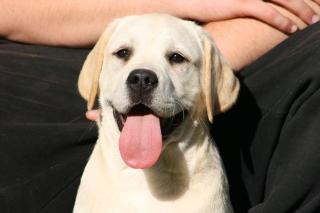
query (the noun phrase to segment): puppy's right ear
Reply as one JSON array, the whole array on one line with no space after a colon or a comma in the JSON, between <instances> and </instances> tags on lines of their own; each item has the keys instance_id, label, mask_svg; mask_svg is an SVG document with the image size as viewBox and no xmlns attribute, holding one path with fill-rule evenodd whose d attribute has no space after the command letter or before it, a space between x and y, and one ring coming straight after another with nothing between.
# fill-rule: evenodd
<instances>
[{"instance_id":1,"label":"puppy's right ear","mask_svg":"<svg viewBox=\"0 0 320 213\"><path fill-rule=\"evenodd\" d=\"M81 70L80 75L78 81L78 88L81 95L87 102L87 107L89 111L93 108L99 89L99 79L103 64L104 60L105 49L112 34L119 20L115 20L106 29L100 37L98 41L87 57Z\"/></svg>"}]
</instances>

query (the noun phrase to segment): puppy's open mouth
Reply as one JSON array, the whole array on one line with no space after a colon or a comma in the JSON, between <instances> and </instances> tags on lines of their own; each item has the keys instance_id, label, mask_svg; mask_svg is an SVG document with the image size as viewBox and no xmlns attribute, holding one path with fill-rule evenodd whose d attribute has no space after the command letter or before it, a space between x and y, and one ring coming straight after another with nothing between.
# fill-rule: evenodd
<instances>
[{"instance_id":1,"label":"puppy's open mouth","mask_svg":"<svg viewBox=\"0 0 320 213\"><path fill-rule=\"evenodd\" d=\"M173 116L165 118L159 117L160 119L160 126L163 139L164 138L168 137L175 129L177 129L184 120L188 112L184 110L178 113ZM123 128L128 116L141 116L149 114L153 114L158 117L151 109L143 104L138 104L133 107L129 110L128 114L122 114L117 111L114 108L113 111L114 117L117 123L119 129L121 132Z\"/></svg>"},{"instance_id":2,"label":"puppy's open mouth","mask_svg":"<svg viewBox=\"0 0 320 213\"><path fill-rule=\"evenodd\" d=\"M114 109L113 113L116 121L121 132L119 140L119 148L121 156L124 161L129 167L142 169L149 168L155 164L160 156L163 145L163 139L171 134L183 121L185 116L185 112L181 112L169 118L162 118L158 116L148 107L142 104L138 104L130 109L127 114L121 114Z\"/></svg>"}]
</instances>

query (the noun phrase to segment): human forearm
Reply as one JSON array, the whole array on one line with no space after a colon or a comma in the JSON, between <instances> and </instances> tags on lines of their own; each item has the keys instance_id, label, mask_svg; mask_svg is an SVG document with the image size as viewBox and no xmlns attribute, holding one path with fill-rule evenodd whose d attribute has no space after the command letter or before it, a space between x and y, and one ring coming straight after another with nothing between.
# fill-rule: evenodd
<instances>
[{"instance_id":1,"label":"human forearm","mask_svg":"<svg viewBox=\"0 0 320 213\"><path fill-rule=\"evenodd\" d=\"M224 56L231 65L234 70L239 70L255 60L282 41L288 37L281 32L276 30L265 24L253 19L234 19L230 20L221 22L213 22L206 25L206 29L211 33L217 45Z\"/></svg>"},{"instance_id":2,"label":"human forearm","mask_svg":"<svg viewBox=\"0 0 320 213\"><path fill-rule=\"evenodd\" d=\"M2 8L0 14L0 35L16 41L55 45L76 46L85 46L94 44L105 27L112 19L128 15L151 12L167 12L175 15L176 11L173 10L178 7L171 5L170 1L166 0L157 1L139 0L133 2L129 0L79 0L75 1L65 0L54 1L50 0L31 0L27 1L17 0L0 0L0 4Z\"/></svg>"}]
</instances>

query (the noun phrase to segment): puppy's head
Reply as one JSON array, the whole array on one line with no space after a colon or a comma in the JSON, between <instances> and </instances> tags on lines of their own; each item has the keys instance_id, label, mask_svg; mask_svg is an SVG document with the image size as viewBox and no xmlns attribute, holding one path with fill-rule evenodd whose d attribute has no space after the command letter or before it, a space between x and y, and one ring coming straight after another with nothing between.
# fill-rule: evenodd
<instances>
[{"instance_id":1,"label":"puppy's head","mask_svg":"<svg viewBox=\"0 0 320 213\"><path fill-rule=\"evenodd\" d=\"M239 84L232 71L220 54L209 35L193 22L186 21L166 15L149 14L140 16L132 16L116 20L107 28L86 60L79 77L79 90L81 94L88 102L88 109L92 108L98 93L101 107L103 111L112 109L114 120L121 132L119 144L121 155L127 164L136 168L146 168L152 166L156 161L161 153L162 139L167 137L183 123L188 116L194 120L203 119L205 115L212 122L214 114L227 110L235 102L239 88Z\"/></svg>"}]
</instances>

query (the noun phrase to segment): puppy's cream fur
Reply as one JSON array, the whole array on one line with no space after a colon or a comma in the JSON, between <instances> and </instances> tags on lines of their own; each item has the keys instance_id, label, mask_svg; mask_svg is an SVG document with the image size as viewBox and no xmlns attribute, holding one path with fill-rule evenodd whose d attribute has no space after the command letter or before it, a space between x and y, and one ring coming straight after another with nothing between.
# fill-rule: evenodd
<instances>
[{"instance_id":1,"label":"puppy's cream fur","mask_svg":"<svg viewBox=\"0 0 320 213\"><path fill-rule=\"evenodd\" d=\"M102 120L98 121L99 131L99 138L83 174L75 203L74 212L79 213L120 213L124 212L171 213L186 212L195 213L218 212L233 212L229 199L228 184L217 148L212 140L206 123L207 119L212 122L214 114L226 111L235 102L239 88L239 84L232 71L219 53L209 35L198 26L192 22L181 20L164 14L148 14L139 16L131 16L116 20L111 23L87 58L79 77L79 89L81 94L88 102L88 108L91 109L98 93L102 112ZM120 133L113 115L113 108L124 114L130 107L129 96L126 81L131 71L142 68L152 70L158 75L159 82L149 107L160 117L170 117L184 109L189 112L184 121L163 143L162 155L154 166L148 169L133 169L127 166L121 159L118 146ZM189 61L179 64L169 64L167 56L168 52L180 52ZM129 60L125 62L114 56L114 52L124 47L132 49L132 55Z\"/></svg>"}]
</instances>

